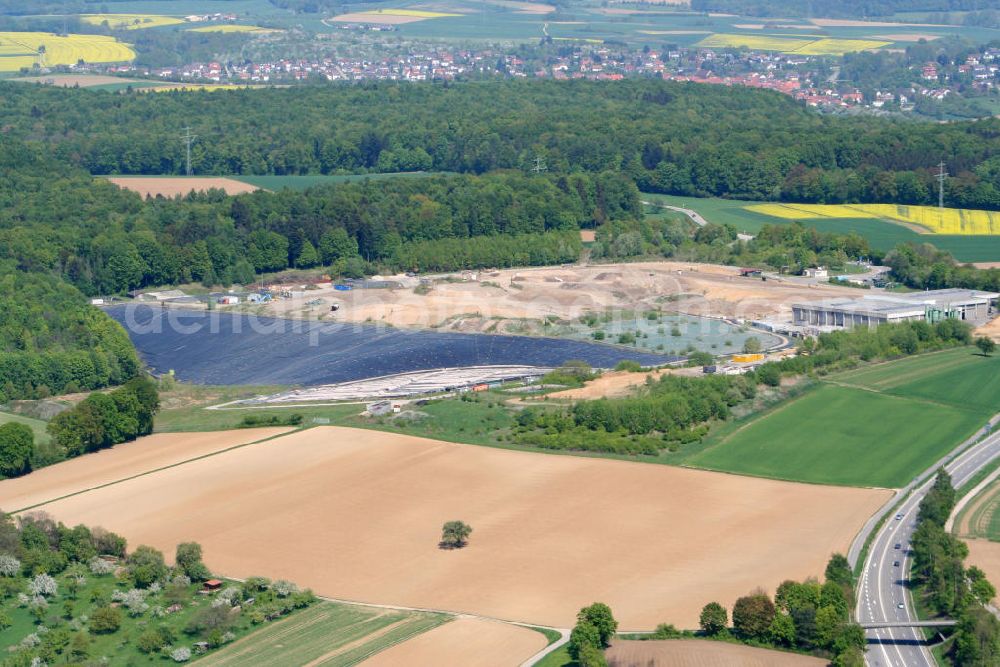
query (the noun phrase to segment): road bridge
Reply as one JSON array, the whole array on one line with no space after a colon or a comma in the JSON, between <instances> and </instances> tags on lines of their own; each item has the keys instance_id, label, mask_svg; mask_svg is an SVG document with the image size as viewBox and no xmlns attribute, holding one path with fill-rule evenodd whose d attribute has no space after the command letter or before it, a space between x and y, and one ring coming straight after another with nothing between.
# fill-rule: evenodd
<instances>
[{"instance_id":1,"label":"road bridge","mask_svg":"<svg viewBox=\"0 0 1000 667\"><path fill-rule=\"evenodd\" d=\"M876 622L863 622L859 624L863 629L902 628L918 628L922 627L935 628L952 627L957 625L957 621L949 619L945 620L935 620L927 621L909 620Z\"/></svg>"}]
</instances>

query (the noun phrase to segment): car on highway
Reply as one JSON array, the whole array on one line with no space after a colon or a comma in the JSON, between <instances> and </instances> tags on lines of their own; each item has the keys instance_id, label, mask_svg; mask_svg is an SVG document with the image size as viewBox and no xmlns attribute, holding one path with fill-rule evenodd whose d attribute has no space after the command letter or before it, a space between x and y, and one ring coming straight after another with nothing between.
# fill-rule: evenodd
<instances>
[{"instance_id":1,"label":"car on highway","mask_svg":"<svg viewBox=\"0 0 1000 667\"><path fill-rule=\"evenodd\" d=\"M894 567L899 567L900 565L900 561L896 560L898 561L894 561L893 564Z\"/></svg>"},{"instance_id":2,"label":"car on highway","mask_svg":"<svg viewBox=\"0 0 1000 667\"><path fill-rule=\"evenodd\" d=\"M894 545L894 549L899 550L901 549L901 543L897 543Z\"/></svg>"},{"instance_id":3,"label":"car on highway","mask_svg":"<svg viewBox=\"0 0 1000 667\"><path fill-rule=\"evenodd\" d=\"M895 515L895 520L902 520L902 519L904 515L902 513Z\"/></svg>"},{"instance_id":4,"label":"car on highway","mask_svg":"<svg viewBox=\"0 0 1000 667\"><path fill-rule=\"evenodd\" d=\"M898 610L899 609L903 609L905 608L905 604L903 602L899 602L897 605Z\"/></svg>"}]
</instances>

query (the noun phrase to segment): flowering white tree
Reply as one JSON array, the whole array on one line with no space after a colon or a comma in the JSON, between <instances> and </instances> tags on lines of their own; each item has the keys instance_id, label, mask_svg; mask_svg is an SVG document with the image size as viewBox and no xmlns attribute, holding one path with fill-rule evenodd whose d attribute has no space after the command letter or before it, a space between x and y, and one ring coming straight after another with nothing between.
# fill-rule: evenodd
<instances>
[{"instance_id":1,"label":"flowering white tree","mask_svg":"<svg viewBox=\"0 0 1000 667\"><path fill-rule=\"evenodd\" d=\"M0 554L0 575L8 577L13 577L19 575L21 568L21 564L19 560L13 556L8 554Z\"/></svg>"},{"instance_id":2,"label":"flowering white tree","mask_svg":"<svg viewBox=\"0 0 1000 667\"><path fill-rule=\"evenodd\" d=\"M227 587L219 592L212 604L213 607L228 606L235 606L241 599L241 590L237 587Z\"/></svg>"},{"instance_id":3,"label":"flowering white tree","mask_svg":"<svg viewBox=\"0 0 1000 667\"><path fill-rule=\"evenodd\" d=\"M285 580L277 580L272 585L272 589L278 597L286 597L298 591L296 584Z\"/></svg>"},{"instance_id":4,"label":"flowering white tree","mask_svg":"<svg viewBox=\"0 0 1000 667\"><path fill-rule=\"evenodd\" d=\"M141 615L149 609L149 605L145 602L146 592L138 589L132 589L123 596L122 603L132 617L136 617Z\"/></svg>"},{"instance_id":5,"label":"flowering white tree","mask_svg":"<svg viewBox=\"0 0 1000 667\"><path fill-rule=\"evenodd\" d=\"M100 576L108 575L114 572L115 568L115 564L97 557L95 557L90 560L89 565L90 571L94 574Z\"/></svg>"},{"instance_id":6,"label":"flowering white tree","mask_svg":"<svg viewBox=\"0 0 1000 667\"><path fill-rule=\"evenodd\" d=\"M186 647L180 647L171 652L170 656L174 661L179 663L188 661L191 657L192 653L190 649Z\"/></svg>"},{"instance_id":7,"label":"flowering white tree","mask_svg":"<svg viewBox=\"0 0 1000 667\"><path fill-rule=\"evenodd\" d=\"M47 574L42 573L35 576L29 583L29 591L36 596L48 596L55 595L58 589L58 584L54 578Z\"/></svg>"}]
</instances>

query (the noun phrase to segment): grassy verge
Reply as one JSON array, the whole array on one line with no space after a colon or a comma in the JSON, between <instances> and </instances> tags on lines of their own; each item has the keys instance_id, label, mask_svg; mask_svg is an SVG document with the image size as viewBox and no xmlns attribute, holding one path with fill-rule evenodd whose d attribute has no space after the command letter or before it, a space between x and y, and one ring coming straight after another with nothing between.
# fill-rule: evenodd
<instances>
[{"instance_id":1,"label":"grassy verge","mask_svg":"<svg viewBox=\"0 0 1000 667\"><path fill-rule=\"evenodd\" d=\"M562 636L560 632L552 629L534 626L523 626L542 634L546 637L548 646L559 640Z\"/></svg>"},{"instance_id":2,"label":"grassy verge","mask_svg":"<svg viewBox=\"0 0 1000 667\"><path fill-rule=\"evenodd\" d=\"M998 468L1000 468L1000 457L984 467L978 472L965 484L956 490L956 498L961 499L967 495L979 484ZM956 517L956 524L960 518Z\"/></svg>"},{"instance_id":3,"label":"grassy verge","mask_svg":"<svg viewBox=\"0 0 1000 667\"><path fill-rule=\"evenodd\" d=\"M44 421L6 412L0 412L0 425L13 422L23 424L31 428L34 435L34 443L44 445L50 443L50 437L46 429L48 424Z\"/></svg>"},{"instance_id":4,"label":"grassy verge","mask_svg":"<svg viewBox=\"0 0 1000 667\"><path fill-rule=\"evenodd\" d=\"M548 654L541 660L534 665L534 667L578 667L578 663L571 658L568 648L565 645L554 651Z\"/></svg>"}]
</instances>

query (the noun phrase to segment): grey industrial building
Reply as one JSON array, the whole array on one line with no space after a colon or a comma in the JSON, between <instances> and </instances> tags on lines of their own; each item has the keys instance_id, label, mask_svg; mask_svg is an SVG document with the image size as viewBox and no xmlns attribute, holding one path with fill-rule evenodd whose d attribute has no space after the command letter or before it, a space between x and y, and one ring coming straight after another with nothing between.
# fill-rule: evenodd
<instances>
[{"instance_id":1,"label":"grey industrial building","mask_svg":"<svg viewBox=\"0 0 1000 667\"><path fill-rule=\"evenodd\" d=\"M994 302L1000 294L992 292L964 289L943 289L909 293L887 293L867 294L858 299L838 298L812 302L797 303L792 305L794 324L801 326L849 328L860 325L875 326L886 323L910 320L926 320L932 322L947 318L965 320L977 325L989 320L994 315Z\"/></svg>"}]
</instances>

